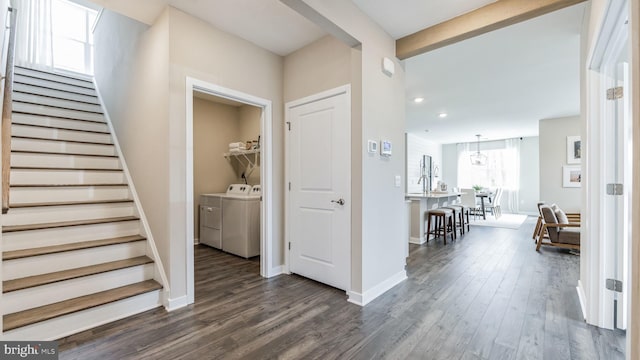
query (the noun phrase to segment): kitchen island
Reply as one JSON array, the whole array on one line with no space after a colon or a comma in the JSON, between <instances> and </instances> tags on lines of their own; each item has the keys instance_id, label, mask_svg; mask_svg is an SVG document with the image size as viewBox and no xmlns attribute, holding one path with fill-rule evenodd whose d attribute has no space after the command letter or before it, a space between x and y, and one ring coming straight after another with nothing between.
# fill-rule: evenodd
<instances>
[{"instance_id":1,"label":"kitchen island","mask_svg":"<svg viewBox=\"0 0 640 360\"><path fill-rule=\"evenodd\" d=\"M425 236L424 236L427 218L427 211L430 209L445 206L452 203L462 193L458 192L430 192L426 193L409 193L405 195L406 199L411 201L411 209L410 234L409 243L422 244L427 241Z\"/></svg>"}]
</instances>

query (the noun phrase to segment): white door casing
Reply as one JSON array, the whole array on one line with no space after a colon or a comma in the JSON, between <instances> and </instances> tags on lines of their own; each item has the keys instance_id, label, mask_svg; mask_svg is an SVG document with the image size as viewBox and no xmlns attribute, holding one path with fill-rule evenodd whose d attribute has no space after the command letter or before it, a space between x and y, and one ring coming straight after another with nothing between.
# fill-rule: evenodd
<instances>
[{"instance_id":1,"label":"white door casing","mask_svg":"<svg viewBox=\"0 0 640 360\"><path fill-rule=\"evenodd\" d=\"M347 85L286 104L286 120L290 129L287 135L287 165L289 186L287 206L287 235L289 254L289 271L346 291L350 288L351 236L351 198L350 193L351 171L351 154L350 87Z\"/></svg>"}]
</instances>

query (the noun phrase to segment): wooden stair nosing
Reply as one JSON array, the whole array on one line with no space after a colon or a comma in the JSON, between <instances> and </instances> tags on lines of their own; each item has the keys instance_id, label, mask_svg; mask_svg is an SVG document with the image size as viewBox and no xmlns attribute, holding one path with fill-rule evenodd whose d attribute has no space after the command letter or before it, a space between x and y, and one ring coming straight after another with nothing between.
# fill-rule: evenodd
<instances>
[{"instance_id":1,"label":"wooden stair nosing","mask_svg":"<svg viewBox=\"0 0 640 360\"><path fill-rule=\"evenodd\" d=\"M73 269L58 271L50 273L3 281L2 287L2 292L5 293L54 283L108 272L147 264L153 263L152 259L146 256L140 256L138 257L97 264Z\"/></svg>"},{"instance_id":2,"label":"wooden stair nosing","mask_svg":"<svg viewBox=\"0 0 640 360\"><path fill-rule=\"evenodd\" d=\"M76 77L69 75L46 71L40 69L30 68L25 66L15 65L14 66L14 67L25 70L33 71L46 74L62 77L75 80L80 81L86 82L92 85L93 85L93 81L83 78ZM19 75L27 76L29 75L26 75L21 74Z\"/></svg>"},{"instance_id":3,"label":"wooden stair nosing","mask_svg":"<svg viewBox=\"0 0 640 360\"><path fill-rule=\"evenodd\" d=\"M82 220L44 223L21 225L11 225L2 227L2 233L48 229L77 226L101 224L115 222L136 221L140 219L135 216L124 216L122 217L105 218Z\"/></svg>"},{"instance_id":4,"label":"wooden stair nosing","mask_svg":"<svg viewBox=\"0 0 640 360\"><path fill-rule=\"evenodd\" d=\"M138 283L79 297L35 308L5 315L3 317L3 330L6 331L48 320L61 316L66 315L139 295L149 292L162 289L162 285L153 280L147 280Z\"/></svg>"},{"instance_id":5,"label":"wooden stair nosing","mask_svg":"<svg viewBox=\"0 0 640 360\"><path fill-rule=\"evenodd\" d=\"M66 101L74 102L91 105L101 106L101 104L99 103L80 100L67 98L62 97L51 94L42 94L24 90L15 90L14 88L14 93L26 94L27 95L37 96ZM44 88L46 87L41 87L37 85L19 83L22 85L26 85L36 87ZM55 90L63 92L67 91L55 89L46 88L49 90ZM91 97L93 95L85 95ZM77 94L76 92L72 94Z\"/></svg>"},{"instance_id":6,"label":"wooden stair nosing","mask_svg":"<svg viewBox=\"0 0 640 360\"><path fill-rule=\"evenodd\" d=\"M29 154L52 155L75 156L95 157L112 158L119 158L119 155L90 154L73 152L61 152L47 151L25 150L13 150L12 148L11 153L14 154Z\"/></svg>"},{"instance_id":7,"label":"wooden stair nosing","mask_svg":"<svg viewBox=\"0 0 640 360\"><path fill-rule=\"evenodd\" d=\"M146 238L140 235L132 235L130 236L86 241L42 247L16 250L3 252L2 257L3 260L11 260L29 257L45 255L84 249L135 242L147 240Z\"/></svg>"},{"instance_id":8,"label":"wooden stair nosing","mask_svg":"<svg viewBox=\"0 0 640 360\"><path fill-rule=\"evenodd\" d=\"M12 125L28 126L33 127L64 130L69 131L86 132L90 133L105 134L111 134L109 130L104 131L94 130L88 130L72 128L59 126L35 124L18 122L14 121L12 121Z\"/></svg>"},{"instance_id":9,"label":"wooden stair nosing","mask_svg":"<svg viewBox=\"0 0 640 360\"><path fill-rule=\"evenodd\" d=\"M75 143L84 144L107 145L115 145L111 142L109 143L93 141L74 140L64 139L55 139L43 137L26 136L16 135L12 135L12 138L20 139L33 140L55 141L60 142L64 142Z\"/></svg>"},{"instance_id":10,"label":"wooden stair nosing","mask_svg":"<svg viewBox=\"0 0 640 360\"><path fill-rule=\"evenodd\" d=\"M84 171L107 172L118 172L123 171L123 169L93 168L87 168L55 167L38 167L34 166L30 167L20 166L11 166L11 170L35 170L40 171L44 170L61 171Z\"/></svg>"},{"instance_id":11,"label":"wooden stair nosing","mask_svg":"<svg viewBox=\"0 0 640 360\"><path fill-rule=\"evenodd\" d=\"M10 188L18 188L41 187L50 187L54 188L69 187L125 187L129 185L125 183L93 183L91 184L10 184Z\"/></svg>"},{"instance_id":12,"label":"wooden stair nosing","mask_svg":"<svg viewBox=\"0 0 640 360\"><path fill-rule=\"evenodd\" d=\"M98 112L78 109L61 106L45 104L30 101L18 100L14 100L11 102L16 103L27 104L46 107L49 108L53 108L80 112L94 114L104 115L103 111Z\"/></svg>"},{"instance_id":13,"label":"wooden stair nosing","mask_svg":"<svg viewBox=\"0 0 640 360\"><path fill-rule=\"evenodd\" d=\"M16 114L20 114L32 116L36 116L47 117L51 118L68 120L79 121L80 121L103 124L107 124L107 122L106 121L96 120L82 119L66 117L61 116L57 116L46 114L35 113L26 111L20 111L12 110L12 113Z\"/></svg>"},{"instance_id":14,"label":"wooden stair nosing","mask_svg":"<svg viewBox=\"0 0 640 360\"><path fill-rule=\"evenodd\" d=\"M114 200L100 200L78 201L54 202L26 203L22 203L10 204L9 207L11 209L26 208L37 207L50 207L63 206L86 205L111 204L120 203L129 203L133 202L133 199L116 199ZM95 186L94 184L90 186Z\"/></svg>"}]
</instances>

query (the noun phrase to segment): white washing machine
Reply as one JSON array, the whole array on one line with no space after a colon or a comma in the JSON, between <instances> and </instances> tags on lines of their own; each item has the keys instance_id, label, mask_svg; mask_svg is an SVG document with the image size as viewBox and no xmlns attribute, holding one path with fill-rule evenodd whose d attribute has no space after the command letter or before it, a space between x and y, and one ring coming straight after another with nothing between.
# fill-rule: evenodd
<instances>
[{"instance_id":1,"label":"white washing machine","mask_svg":"<svg viewBox=\"0 0 640 360\"><path fill-rule=\"evenodd\" d=\"M242 184L233 184L228 187L226 194L221 198L222 202L222 250L242 257L247 258L260 255L260 231L261 189L260 185L251 186Z\"/></svg>"}]
</instances>

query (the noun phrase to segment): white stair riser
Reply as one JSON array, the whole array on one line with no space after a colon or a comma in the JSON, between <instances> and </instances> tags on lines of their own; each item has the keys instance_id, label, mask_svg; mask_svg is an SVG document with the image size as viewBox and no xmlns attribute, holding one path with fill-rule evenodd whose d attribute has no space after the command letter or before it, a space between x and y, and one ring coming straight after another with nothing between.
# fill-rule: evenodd
<instances>
[{"instance_id":1,"label":"white stair riser","mask_svg":"<svg viewBox=\"0 0 640 360\"><path fill-rule=\"evenodd\" d=\"M13 102L13 112L24 112L28 113L52 116L83 120L104 122L104 118L102 114L97 114L73 110L63 109L52 107L25 103Z\"/></svg>"},{"instance_id":2,"label":"white stair riser","mask_svg":"<svg viewBox=\"0 0 640 360\"><path fill-rule=\"evenodd\" d=\"M50 202L75 201L118 200L116 199L130 198L130 193L128 187L124 186L96 186L94 187L76 187L42 188L25 188L15 187L10 189L10 199L11 203L29 203Z\"/></svg>"},{"instance_id":3,"label":"white stair riser","mask_svg":"<svg viewBox=\"0 0 640 360\"><path fill-rule=\"evenodd\" d=\"M79 120L74 120L59 118L37 115L14 113L12 116L12 124L30 124L35 125L57 127L65 129L72 129L90 131L109 132L108 124L104 123L98 123Z\"/></svg>"},{"instance_id":4,"label":"white stair riser","mask_svg":"<svg viewBox=\"0 0 640 360\"><path fill-rule=\"evenodd\" d=\"M68 100L54 98L45 96L22 93L18 92L14 92L12 99L15 101L20 101L63 108L69 109L94 112L98 113L102 113L101 105L90 104Z\"/></svg>"},{"instance_id":5,"label":"white stair riser","mask_svg":"<svg viewBox=\"0 0 640 360\"><path fill-rule=\"evenodd\" d=\"M13 138L11 144L12 151L38 151L64 153L77 153L95 155L104 155L111 156L116 155L115 147L112 145L106 145L90 144L67 142L40 140L19 138Z\"/></svg>"},{"instance_id":6,"label":"white stair riser","mask_svg":"<svg viewBox=\"0 0 640 360\"><path fill-rule=\"evenodd\" d=\"M3 247L3 251L10 251L51 246L104 239L136 235L140 233L140 225L138 220L101 224L65 227L50 229L46 229L27 231L12 232L2 234Z\"/></svg>"},{"instance_id":7,"label":"white stair riser","mask_svg":"<svg viewBox=\"0 0 640 360\"><path fill-rule=\"evenodd\" d=\"M123 171L108 171L86 170L42 170L20 169L12 169L10 176L10 182L15 185L28 184L47 184L51 185L62 184L125 184L126 180Z\"/></svg>"},{"instance_id":8,"label":"white stair riser","mask_svg":"<svg viewBox=\"0 0 640 360\"><path fill-rule=\"evenodd\" d=\"M32 137L46 139L51 139L75 141L88 142L94 142L106 144L112 144L111 138L110 134L91 133L87 132L59 129L44 128L14 124L12 127L12 136Z\"/></svg>"},{"instance_id":9,"label":"white stair riser","mask_svg":"<svg viewBox=\"0 0 640 360\"><path fill-rule=\"evenodd\" d=\"M76 268L94 265L101 263L126 259L145 255L146 247L144 242L136 242L72 251L11 260L6 260L2 262L3 280L9 280Z\"/></svg>"},{"instance_id":10,"label":"white stair riser","mask_svg":"<svg viewBox=\"0 0 640 360\"><path fill-rule=\"evenodd\" d=\"M49 89L54 89L67 92L82 94L82 95L95 96L96 94L95 90L87 88L70 85L61 83L29 77L23 76L16 74L14 78L14 83L19 83L32 85L36 86L40 86Z\"/></svg>"},{"instance_id":11,"label":"white stair riser","mask_svg":"<svg viewBox=\"0 0 640 360\"><path fill-rule=\"evenodd\" d=\"M78 278L5 293L3 294L2 303L3 301L2 314L8 314L58 302L94 293L153 279L154 269L154 263L141 265Z\"/></svg>"},{"instance_id":12,"label":"white stair riser","mask_svg":"<svg viewBox=\"0 0 640 360\"><path fill-rule=\"evenodd\" d=\"M132 216L136 215L134 205L130 202L124 203L101 204L81 205L57 206L47 206L28 208L13 208L6 214L2 218L2 225L6 226L11 225L23 225L37 223L43 223L82 220L117 217Z\"/></svg>"},{"instance_id":13,"label":"white stair riser","mask_svg":"<svg viewBox=\"0 0 640 360\"><path fill-rule=\"evenodd\" d=\"M61 75L45 72L22 68L16 67L15 72L16 74L28 76L46 80L58 82L76 86L92 88L94 84L90 81L87 81L76 79Z\"/></svg>"},{"instance_id":14,"label":"white stair riser","mask_svg":"<svg viewBox=\"0 0 640 360\"><path fill-rule=\"evenodd\" d=\"M61 99L63 99L84 102L84 103L99 104L98 98L94 96L72 93L71 92L58 90L30 85L28 84L14 83L14 91L39 95L43 95Z\"/></svg>"},{"instance_id":15,"label":"white stair riser","mask_svg":"<svg viewBox=\"0 0 640 360\"><path fill-rule=\"evenodd\" d=\"M22 153L12 152L11 157L11 165L17 167L36 167L75 168L88 168L111 169L120 169L120 163L118 158L112 157L101 157L74 155L44 154Z\"/></svg>"},{"instance_id":16,"label":"white stair riser","mask_svg":"<svg viewBox=\"0 0 640 360\"><path fill-rule=\"evenodd\" d=\"M162 290L154 291L78 312L8 331L2 334L3 340L8 341L12 340L31 341L47 341L59 339L94 327L124 318L158 307L162 305Z\"/></svg>"}]
</instances>

